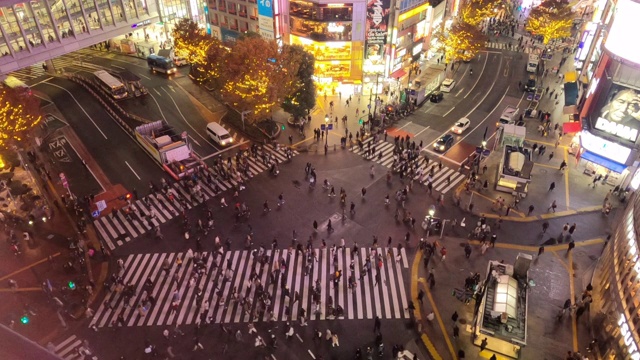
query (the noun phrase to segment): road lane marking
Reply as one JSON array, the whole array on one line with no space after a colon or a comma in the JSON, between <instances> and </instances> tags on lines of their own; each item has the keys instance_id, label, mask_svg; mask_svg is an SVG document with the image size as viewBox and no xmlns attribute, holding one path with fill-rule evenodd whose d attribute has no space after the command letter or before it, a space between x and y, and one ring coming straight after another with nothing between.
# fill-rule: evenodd
<instances>
[{"instance_id":1,"label":"road lane marking","mask_svg":"<svg viewBox=\"0 0 640 360\"><path fill-rule=\"evenodd\" d=\"M419 132L415 134L414 133L414 138L419 135L423 132L430 128L430 126L425 127L423 130L422 130Z\"/></svg>"},{"instance_id":2,"label":"road lane marking","mask_svg":"<svg viewBox=\"0 0 640 360\"><path fill-rule=\"evenodd\" d=\"M111 64L112 67L120 69L125 70L125 68L117 65Z\"/></svg>"},{"instance_id":3,"label":"road lane marking","mask_svg":"<svg viewBox=\"0 0 640 360\"><path fill-rule=\"evenodd\" d=\"M501 98L494 108L490 111L484 119L470 131L461 139L457 142L459 143L463 141L470 135L487 120L503 101L510 87L509 85L501 97ZM471 113L476 110L479 105L483 103L485 99L492 90L494 85L495 85L495 82L494 82L483 98L465 117L468 118Z\"/></svg>"},{"instance_id":4,"label":"road lane marking","mask_svg":"<svg viewBox=\"0 0 640 360\"><path fill-rule=\"evenodd\" d=\"M193 142L199 146L201 146L190 134L189 137Z\"/></svg>"},{"instance_id":5,"label":"road lane marking","mask_svg":"<svg viewBox=\"0 0 640 360\"><path fill-rule=\"evenodd\" d=\"M156 99L152 94L150 94L152 99L153 99L161 113L161 115L164 120L164 121L168 123L166 118L162 110L162 109ZM157 91L154 87L154 91L155 91L159 94L157 95L162 95Z\"/></svg>"},{"instance_id":6,"label":"road lane marking","mask_svg":"<svg viewBox=\"0 0 640 360\"><path fill-rule=\"evenodd\" d=\"M36 262L21 268L11 273L0 278L0 282L10 278L15 275L19 273L29 269L42 263L48 261L48 257L40 260ZM60 251L56 253L51 255L51 258L54 258L60 255Z\"/></svg>"},{"instance_id":7,"label":"road lane marking","mask_svg":"<svg viewBox=\"0 0 640 360\"><path fill-rule=\"evenodd\" d=\"M169 96L177 110L180 115L186 124L202 139L208 144L210 145L207 141L189 122L183 114L180 108L175 101L173 97L163 86L162 90ZM172 87L170 88L175 92Z\"/></svg>"},{"instance_id":8,"label":"road lane marking","mask_svg":"<svg viewBox=\"0 0 640 360\"><path fill-rule=\"evenodd\" d=\"M201 161L202 159L203 161L218 155L222 153L250 142L247 140L240 143L238 143L232 146L208 155L204 157L201 157Z\"/></svg>"},{"instance_id":9,"label":"road lane marking","mask_svg":"<svg viewBox=\"0 0 640 360\"><path fill-rule=\"evenodd\" d=\"M459 96L461 92L462 93L464 91L464 87L460 89L454 96L455 97Z\"/></svg>"},{"instance_id":10,"label":"road lane marking","mask_svg":"<svg viewBox=\"0 0 640 360\"><path fill-rule=\"evenodd\" d=\"M443 116L444 117L448 116L450 112L454 110L455 108L455 106L453 106L450 110L446 112Z\"/></svg>"},{"instance_id":11,"label":"road lane marking","mask_svg":"<svg viewBox=\"0 0 640 360\"><path fill-rule=\"evenodd\" d=\"M469 95L475 88L480 80L481 77L484 72L489 57L487 56L483 65L482 71L481 72L479 76L477 76L476 81L472 87L469 91L464 97L466 99ZM502 57L500 57L500 63L499 68L502 64ZM495 80L494 83L495 85Z\"/></svg>"},{"instance_id":12,"label":"road lane marking","mask_svg":"<svg viewBox=\"0 0 640 360\"><path fill-rule=\"evenodd\" d=\"M125 163L130 169L138 179L138 180L142 180L141 179L138 175L129 164L126 160Z\"/></svg>"},{"instance_id":13,"label":"road lane marking","mask_svg":"<svg viewBox=\"0 0 640 360\"><path fill-rule=\"evenodd\" d=\"M153 90L159 95L161 95L161 94L158 90L154 88Z\"/></svg>"},{"instance_id":14,"label":"road lane marking","mask_svg":"<svg viewBox=\"0 0 640 360\"><path fill-rule=\"evenodd\" d=\"M74 97L72 93L65 88L62 87L58 85L46 82L45 85L49 85L60 89L68 93L69 95L75 102L98 130L102 135L105 139L108 139L104 132L99 128L95 122L82 106L80 104L76 98Z\"/></svg>"},{"instance_id":15,"label":"road lane marking","mask_svg":"<svg viewBox=\"0 0 640 360\"><path fill-rule=\"evenodd\" d=\"M98 183L100 186L103 192L107 190L105 188L103 185L100 181L95 175L89 166L85 163L85 167L91 174ZM84 161L81 157L78 152L75 148L72 143L67 140L67 144L69 144L76 154L80 160L84 162Z\"/></svg>"}]
</instances>

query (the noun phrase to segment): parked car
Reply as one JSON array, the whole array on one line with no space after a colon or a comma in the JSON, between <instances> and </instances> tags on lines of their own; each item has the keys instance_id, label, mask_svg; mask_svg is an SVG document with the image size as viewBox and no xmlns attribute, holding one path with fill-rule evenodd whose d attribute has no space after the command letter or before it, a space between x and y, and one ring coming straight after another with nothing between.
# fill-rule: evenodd
<instances>
[{"instance_id":1,"label":"parked car","mask_svg":"<svg viewBox=\"0 0 640 360\"><path fill-rule=\"evenodd\" d=\"M430 102L434 103L438 103L443 100L444 95L443 92L439 91L434 91L430 96Z\"/></svg>"},{"instance_id":2,"label":"parked car","mask_svg":"<svg viewBox=\"0 0 640 360\"><path fill-rule=\"evenodd\" d=\"M466 118L461 118L451 129L452 132L459 135L463 133L470 125L470 120Z\"/></svg>"},{"instance_id":3,"label":"parked car","mask_svg":"<svg viewBox=\"0 0 640 360\"><path fill-rule=\"evenodd\" d=\"M445 152L447 150L452 147L454 140L453 135L449 134L447 134L438 139L439 140L434 143L434 150L441 152Z\"/></svg>"}]
</instances>

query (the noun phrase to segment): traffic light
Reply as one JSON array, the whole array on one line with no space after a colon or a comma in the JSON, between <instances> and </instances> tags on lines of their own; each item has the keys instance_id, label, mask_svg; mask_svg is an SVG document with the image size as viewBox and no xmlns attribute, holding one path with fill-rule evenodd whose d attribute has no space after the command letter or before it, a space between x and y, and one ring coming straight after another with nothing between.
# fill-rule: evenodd
<instances>
[{"instance_id":1,"label":"traffic light","mask_svg":"<svg viewBox=\"0 0 640 360\"><path fill-rule=\"evenodd\" d=\"M363 124L363 120L361 117L358 122L360 126L361 125Z\"/></svg>"},{"instance_id":2,"label":"traffic light","mask_svg":"<svg viewBox=\"0 0 640 360\"><path fill-rule=\"evenodd\" d=\"M26 315L23 315L20 319L20 321L21 323L26 325L27 324L31 321L30 320L28 316L28 315L24 314Z\"/></svg>"},{"instance_id":3,"label":"traffic light","mask_svg":"<svg viewBox=\"0 0 640 360\"><path fill-rule=\"evenodd\" d=\"M31 226L33 226L35 222L35 217L33 215L29 215L28 218L28 224Z\"/></svg>"},{"instance_id":4,"label":"traffic light","mask_svg":"<svg viewBox=\"0 0 640 360\"><path fill-rule=\"evenodd\" d=\"M74 281L69 281L68 284L69 289L74 290L76 289L76 285Z\"/></svg>"},{"instance_id":5,"label":"traffic light","mask_svg":"<svg viewBox=\"0 0 640 360\"><path fill-rule=\"evenodd\" d=\"M281 126L281 130L284 131L285 130L285 126L283 123Z\"/></svg>"}]
</instances>

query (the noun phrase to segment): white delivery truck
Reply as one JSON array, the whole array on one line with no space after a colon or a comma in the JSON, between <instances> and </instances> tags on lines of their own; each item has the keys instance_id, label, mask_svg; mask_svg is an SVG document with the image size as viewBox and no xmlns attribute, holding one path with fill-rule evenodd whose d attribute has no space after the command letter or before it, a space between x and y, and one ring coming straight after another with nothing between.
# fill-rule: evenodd
<instances>
[{"instance_id":1,"label":"white delivery truck","mask_svg":"<svg viewBox=\"0 0 640 360\"><path fill-rule=\"evenodd\" d=\"M159 50L157 55L166 58L171 59L176 66L182 66L187 65L187 61L183 58L178 56L176 56L175 51L172 49L161 49L163 50Z\"/></svg>"}]
</instances>

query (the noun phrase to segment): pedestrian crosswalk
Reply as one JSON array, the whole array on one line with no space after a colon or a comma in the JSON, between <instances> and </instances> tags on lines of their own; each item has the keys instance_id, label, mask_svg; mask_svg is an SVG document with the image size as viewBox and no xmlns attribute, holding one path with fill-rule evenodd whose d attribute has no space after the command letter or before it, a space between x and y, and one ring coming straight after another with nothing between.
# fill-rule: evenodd
<instances>
[{"instance_id":1,"label":"pedestrian crosswalk","mask_svg":"<svg viewBox=\"0 0 640 360\"><path fill-rule=\"evenodd\" d=\"M123 326L162 326L173 327L197 323L205 317L212 323L234 323L268 321L299 321L304 308L306 319L323 320L333 318L327 314L327 304L339 305L344 311L344 319L372 319L377 316L383 319L409 318L407 286L404 279L409 268L405 248L346 249L313 249L315 259L310 269L304 264L306 257L301 251L285 250L266 250L262 256L248 250L231 251L210 254L205 261L190 258L191 252L179 253L131 254L123 261L122 284L130 284L136 292L110 291L96 311L88 327L95 328ZM268 301L266 307L273 312L259 310L258 300L262 285ZM350 288L347 281L352 260L357 286ZM197 261L205 264L202 275L195 277ZM333 275L338 269L345 275L335 283ZM364 265L372 257L373 269L367 271ZM319 286L321 290L318 295L312 288ZM179 266L176 259L185 259ZM173 264L165 270L164 264ZM237 288L238 297L232 296ZM320 306L316 305L319 296Z\"/></svg>"},{"instance_id":2,"label":"pedestrian crosswalk","mask_svg":"<svg viewBox=\"0 0 640 360\"><path fill-rule=\"evenodd\" d=\"M98 65L93 64L88 61L92 57L88 54L74 52L52 59L53 64L55 69L59 71L82 71L111 70ZM50 76L44 69L41 62L15 71L10 74L28 84L30 84L37 79L47 76Z\"/></svg>"},{"instance_id":3,"label":"pedestrian crosswalk","mask_svg":"<svg viewBox=\"0 0 640 360\"><path fill-rule=\"evenodd\" d=\"M519 51L517 47L517 42L513 41L515 42L510 46L508 43L496 42L487 42L485 47L489 48L514 51ZM525 46L524 50L523 52L528 54L531 53L536 53L540 51L537 48L529 46Z\"/></svg>"},{"instance_id":4,"label":"pedestrian crosswalk","mask_svg":"<svg viewBox=\"0 0 640 360\"><path fill-rule=\"evenodd\" d=\"M52 353L65 360L80 360L85 358L79 353L88 354L85 352L90 350L84 348L83 341L79 339L76 335L72 335L57 345L50 343L47 345L47 349Z\"/></svg>"},{"instance_id":5,"label":"pedestrian crosswalk","mask_svg":"<svg viewBox=\"0 0 640 360\"><path fill-rule=\"evenodd\" d=\"M181 213L183 204L189 209L201 204L201 201L206 201L228 189L238 186L238 182L230 176L227 180L219 179L217 186L208 184L204 181L199 181L202 195L201 200L189 194L189 190L185 189L180 183L172 183L171 197L161 192L133 201L128 213L119 211L100 217L92 222L103 240L111 250L128 242L146 233L155 227L165 223ZM248 155L247 160L249 168L249 175L252 177L268 169L267 165L259 159ZM285 154L280 150L276 150L269 146L265 146L263 150L271 153L271 159L281 163L288 160ZM294 156L300 153L296 151L291 152ZM148 214L154 214L147 218ZM206 170L214 173L211 169Z\"/></svg>"},{"instance_id":6,"label":"pedestrian crosswalk","mask_svg":"<svg viewBox=\"0 0 640 360\"><path fill-rule=\"evenodd\" d=\"M423 184L431 183L433 191L444 194L451 190L461 181L465 178L465 175L457 171L446 166L441 166L437 161L430 161L428 164L421 160L413 180ZM363 141L363 145L362 149L355 145L351 148L351 151L386 167L391 169L394 159L394 153L393 155L394 144L383 140L378 140L374 145L372 136ZM369 148L372 154L375 149L375 154L366 156Z\"/></svg>"}]
</instances>

